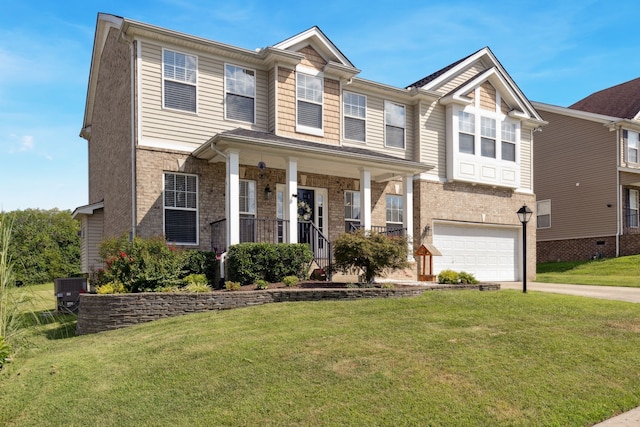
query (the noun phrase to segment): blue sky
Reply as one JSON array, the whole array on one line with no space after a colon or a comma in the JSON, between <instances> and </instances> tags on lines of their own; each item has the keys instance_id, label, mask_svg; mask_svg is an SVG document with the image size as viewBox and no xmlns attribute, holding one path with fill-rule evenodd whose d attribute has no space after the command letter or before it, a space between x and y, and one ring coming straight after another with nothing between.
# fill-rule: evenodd
<instances>
[{"instance_id":1,"label":"blue sky","mask_svg":"<svg viewBox=\"0 0 640 427\"><path fill-rule=\"evenodd\" d=\"M91 53L97 13L104 12L250 49L270 46L317 24L361 72L360 77L399 87L403 87L488 45L529 100L567 106L594 92L640 76L640 43L637 36L638 0L618 1L522 1L434 0L421 2L413 0L326 1L322 2L243 0L210 1L190 0L121 1L117 0L23 0L3 3L0 15L0 211L34 208L71 210L88 202L87 142L78 136L82 125Z\"/></svg>"}]
</instances>

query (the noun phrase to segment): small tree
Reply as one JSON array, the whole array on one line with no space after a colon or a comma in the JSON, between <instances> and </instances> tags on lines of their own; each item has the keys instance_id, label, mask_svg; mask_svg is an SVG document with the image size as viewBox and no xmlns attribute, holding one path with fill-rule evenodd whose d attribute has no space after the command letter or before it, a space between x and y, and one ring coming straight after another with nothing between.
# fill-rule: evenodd
<instances>
[{"instance_id":1,"label":"small tree","mask_svg":"<svg viewBox=\"0 0 640 427\"><path fill-rule=\"evenodd\" d=\"M345 273L353 269L361 269L367 283L371 283L375 277L385 273L408 267L407 257L408 253L408 239L404 237L389 237L384 234L361 229L341 235L334 243L334 252L335 258L334 269Z\"/></svg>"}]
</instances>

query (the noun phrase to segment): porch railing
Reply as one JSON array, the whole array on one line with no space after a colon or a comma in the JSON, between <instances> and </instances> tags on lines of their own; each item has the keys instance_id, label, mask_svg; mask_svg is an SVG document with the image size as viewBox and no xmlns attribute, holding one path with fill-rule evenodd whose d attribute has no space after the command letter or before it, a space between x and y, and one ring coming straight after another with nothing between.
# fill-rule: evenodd
<instances>
[{"instance_id":1,"label":"porch railing","mask_svg":"<svg viewBox=\"0 0 640 427\"><path fill-rule=\"evenodd\" d=\"M399 226L371 226L371 231L373 231L380 234L384 234L390 237L407 236L407 229ZM350 231L356 231L362 228L363 225L352 223L350 225Z\"/></svg>"},{"instance_id":2,"label":"porch railing","mask_svg":"<svg viewBox=\"0 0 640 427\"><path fill-rule=\"evenodd\" d=\"M314 261L325 274L327 280L332 280L332 250L331 243L327 237L317 228L315 224L309 221L310 222L298 222L298 241L301 243L305 243L309 244L314 256Z\"/></svg>"},{"instance_id":3,"label":"porch railing","mask_svg":"<svg viewBox=\"0 0 640 427\"><path fill-rule=\"evenodd\" d=\"M283 243L289 241L288 220L259 218L245 217L241 217L239 223L240 243L249 242ZM219 254L226 251L226 219L221 219L211 223L211 250Z\"/></svg>"}]
</instances>

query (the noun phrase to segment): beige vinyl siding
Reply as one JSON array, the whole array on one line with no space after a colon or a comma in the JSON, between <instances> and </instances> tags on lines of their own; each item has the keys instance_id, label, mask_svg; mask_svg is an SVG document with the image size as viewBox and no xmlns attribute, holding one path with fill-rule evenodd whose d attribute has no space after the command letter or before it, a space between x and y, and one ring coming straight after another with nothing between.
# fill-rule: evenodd
<instances>
[{"instance_id":1,"label":"beige vinyl siding","mask_svg":"<svg viewBox=\"0 0 640 427\"><path fill-rule=\"evenodd\" d=\"M457 88L471 79L480 73L486 70L486 68L481 61L476 61L475 63L452 79L445 82L441 86L434 88L436 91L444 95Z\"/></svg>"},{"instance_id":2,"label":"beige vinyl siding","mask_svg":"<svg viewBox=\"0 0 640 427\"><path fill-rule=\"evenodd\" d=\"M103 267L103 262L99 254L99 246L104 238L103 229L103 209L94 211L92 215L85 216L81 221L82 232L81 247L81 259L82 263L81 268L82 273L88 274L98 269Z\"/></svg>"},{"instance_id":3,"label":"beige vinyl siding","mask_svg":"<svg viewBox=\"0 0 640 427\"><path fill-rule=\"evenodd\" d=\"M193 149L200 145L217 133L239 127L266 131L268 119L267 112L267 72L256 69L256 125L224 119L224 64L229 63L240 66L246 66L238 61L230 61L223 58L213 57L198 51L186 51L181 48L163 47L198 56L197 95L197 113L182 112L162 108L162 46L148 42L142 42L141 93L142 115L141 120L143 144L145 139L168 141L182 143ZM254 69L250 65L246 68Z\"/></svg>"},{"instance_id":4,"label":"beige vinyl siding","mask_svg":"<svg viewBox=\"0 0 640 427\"><path fill-rule=\"evenodd\" d=\"M616 143L615 132L610 132L602 123L566 116L538 109L549 124L544 127L542 132L535 132L534 166L535 164L534 189L538 200L551 199L551 228L538 230L538 240L550 240L615 235L617 222Z\"/></svg>"},{"instance_id":5,"label":"beige vinyl siding","mask_svg":"<svg viewBox=\"0 0 640 427\"><path fill-rule=\"evenodd\" d=\"M416 151L415 140L417 134L415 126L415 115L414 110L418 107L396 99L383 97L377 94L373 95L360 91L356 92L367 96L366 136L366 143L364 144L346 140L343 141L343 145L347 146L362 147L394 156L405 159L414 160ZM388 101L405 106L405 115L406 119L405 128L405 149L391 148L385 146L384 101Z\"/></svg>"},{"instance_id":6,"label":"beige vinyl siding","mask_svg":"<svg viewBox=\"0 0 640 427\"><path fill-rule=\"evenodd\" d=\"M532 173L533 164L532 153L531 132L531 128L522 128L520 138L520 189L533 190Z\"/></svg>"},{"instance_id":7,"label":"beige vinyl siding","mask_svg":"<svg viewBox=\"0 0 640 427\"><path fill-rule=\"evenodd\" d=\"M436 167L426 173L441 179L446 179L446 109L437 102L430 103L420 103L420 112L420 156L417 160Z\"/></svg>"},{"instance_id":8,"label":"beige vinyl siding","mask_svg":"<svg viewBox=\"0 0 640 427\"><path fill-rule=\"evenodd\" d=\"M275 105L276 93L277 82L276 78L277 74L277 67L268 72L268 106L272 106ZM268 108L268 132L275 132L276 126L275 108Z\"/></svg>"}]
</instances>

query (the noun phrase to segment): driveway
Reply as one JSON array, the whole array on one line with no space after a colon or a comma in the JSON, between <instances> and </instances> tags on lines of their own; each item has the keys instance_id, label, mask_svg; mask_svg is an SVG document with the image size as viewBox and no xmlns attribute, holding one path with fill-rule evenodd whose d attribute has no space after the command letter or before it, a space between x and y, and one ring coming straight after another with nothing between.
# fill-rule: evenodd
<instances>
[{"instance_id":1,"label":"driveway","mask_svg":"<svg viewBox=\"0 0 640 427\"><path fill-rule=\"evenodd\" d=\"M533 282L527 282L527 292L532 291L539 291L588 297L622 301L640 303L640 288L619 287L586 285L556 284ZM511 289L522 290L522 282L500 282L501 289Z\"/></svg>"}]
</instances>

